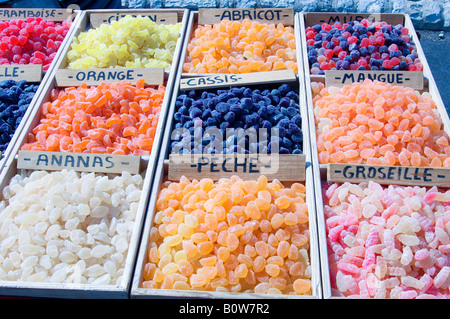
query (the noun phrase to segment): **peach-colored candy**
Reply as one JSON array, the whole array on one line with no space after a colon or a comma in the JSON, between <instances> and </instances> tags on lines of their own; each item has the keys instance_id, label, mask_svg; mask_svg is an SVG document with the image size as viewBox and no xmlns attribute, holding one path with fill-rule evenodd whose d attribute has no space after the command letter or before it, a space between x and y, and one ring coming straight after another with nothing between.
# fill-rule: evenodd
<instances>
[{"instance_id":1,"label":"peach-colored candy","mask_svg":"<svg viewBox=\"0 0 450 319\"><path fill-rule=\"evenodd\" d=\"M311 268L309 262L309 243L308 208L305 202L306 187L298 182L286 187L276 179L270 183L264 175L253 181L244 181L235 175L229 179L222 179L215 183L211 179L192 180L182 177L179 182L165 182L158 196L154 224L151 231L147 262L143 270L142 288L240 292L241 291L274 294L311 294Z\"/></svg>"},{"instance_id":2,"label":"peach-colored candy","mask_svg":"<svg viewBox=\"0 0 450 319\"><path fill-rule=\"evenodd\" d=\"M333 163L343 163L383 165L418 166L450 167L450 153L449 138L442 126L442 121L438 114L434 101L428 93L420 93L410 88L399 86L395 86L377 81L366 80L362 83L354 83L341 88L331 87L326 89L322 83L312 83L311 88L314 95L313 99L317 139L318 155L320 164Z\"/></svg>"},{"instance_id":3,"label":"peach-colored candy","mask_svg":"<svg viewBox=\"0 0 450 319\"><path fill-rule=\"evenodd\" d=\"M105 153L121 155L129 155L150 156L165 92L165 86L145 86L145 80L140 78L134 86L128 82L108 83L102 83L97 86L89 86L84 83L77 87L69 87L61 89L53 89L50 94L50 101L44 103L41 108L41 116L38 124L28 135L28 142L21 146L21 150L51 151L83 153Z\"/></svg>"},{"instance_id":4,"label":"peach-colored candy","mask_svg":"<svg viewBox=\"0 0 450 319\"><path fill-rule=\"evenodd\" d=\"M296 59L296 47L294 31L293 27L280 24L266 24L245 19L241 22L225 20L213 25L198 25L194 31L193 35L187 47L187 53L185 62L182 71L190 73L243 73L290 69L298 73L298 67Z\"/></svg>"}]
</instances>

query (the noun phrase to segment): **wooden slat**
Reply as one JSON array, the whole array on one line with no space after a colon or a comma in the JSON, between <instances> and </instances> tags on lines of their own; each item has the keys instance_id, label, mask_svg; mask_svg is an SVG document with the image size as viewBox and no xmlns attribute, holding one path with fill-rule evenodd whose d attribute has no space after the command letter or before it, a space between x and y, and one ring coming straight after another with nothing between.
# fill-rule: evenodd
<instances>
[{"instance_id":1,"label":"wooden slat","mask_svg":"<svg viewBox=\"0 0 450 319\"><path fill-rule=\"evenodd\" d=\"M135 17L140 16L147 17L154 22L158 24L174 24L178 23L178 16L177 12L165 12L157 11L141 12L137 13L136 11L122 11L118 12L114 12L94 13L90 14L90 23L92 28L98 28L101 24L105 24L120 20L122 18L128 15Z\"/></svg>"},{"instance_id":2,"label":"wooden slat","mask_svg":"<svg viewBox=\"0 0 450 319\"><path fill-rule=\"evenodd\" d=\"M414 88L412 89L422 90L424 82L423 79L423 72L409 71L359 71L327 70L325 73L325 84L327 87L334 86L341 87L345 85L350 85L355 82L362 82L367 79L374 80L395 85L399 85Z\"/></svg>"},{"instance_id":3,"label":"wooden slat","mask_svg":"<svg viewBox=\"0 0 450 319\"><path fill-rule=\"evenodd\" d=\"M333 163L328 165L327 172L327 180L334 182L346 182L357 183L371 181L381 184L409 185L426 186L431 186L450 187L450 168L422 167L384 166L386 165L349 164Z\"/></svg>"},{"instance_id":4,"label":"wooden slat","mask_svg":"<svg viewBox=\"0 0 450 319\"><path fill-rule=\"evenodd\" d=\"M252 8L243 9L237 8L225 9L198 9L198 24L216 24L223 20L240 21L247 19L264 23L281 23L287 25L293 25L294 17L294 12L292 8L258 8L260 9Z\"/></svg>"},{"instance_id":5,"label":"wooden slat","mask_svg":"<svg viewBox=\"0 0 450 319\"><path fill-rule=\"evenodd\" d=\"M31 64L23 65L17 64L13 65L9 65L3 64L5 65L0 65L0 81L5 80L12 80L16 81L25 80L28 82L40 82L42 78L42 64Z\"/></svg>"},{"instance_id":6,"label":"wooden slat","mask_svg":"<svg viewBox=\"0 0 450 319\"><path fill-rule=\"evenodd\" d=\"M360 21L365 18L371 21L385 21L393 25L404 24L404 15L400 14L360 13L349 13L327 12L319 13L305 13L305 27L307 28L317 24L321 24L326 23L331 25L338 21L342 23L347 23L351 21Z\"/></svg>"},{"instance_id":7,"label":"wooden slat","mask_svg":"<svg viewBox=\"0 0 450 319\"><path fill-rule=\"evenodd\" d=\"M62 9L44 8L40 9L20 8L0 8L0 20L6 20L25 19L28 17L39 17L45 20L59 21L63 21L72 17L73 11L72 9Z\"/></svg>"},{"instance_id":8,"label":"wooden slat","mask_svg":"<svg viewBox=\"0 0 450 319\"><path fill-rule=\"evenodd\" d=\"M240 74L216 74L208 76L185 78L181 79L180 84L180 90L199 89L204 89L233 86L238 85L264 84L267 83L283 83L295 81L296 77L293 70L282 70L278 71L259 72Z\"/></svg>"},{"instance_id":9,"label":"wooden slat","mask_svg":"<svg viewBox=\"0 0 450 319\"><path fill-rule=\"evenodd\" d=\"M112 173L122 173L123 171L127 171L131 174L135 174L139 173L140 163L140 156L124 155L98 154L84 153L51 152L29 151L19 151L18 156L17 169L24 169L56 170L69 169L85 172Z\"/></svg>"},{"instance_id":10,"label":"wooden slat","mask_svg":"<svg viewBox=\"0 0 450 319\"><path fill-rule=\"evenodd\" d=\"M281 181L305 181L305 155L278 154L270 155L253 154L227 154L223 155L219 154L203 154L183 155L171 154L169 158L168 180L179 180L182 175L190 179L210 178L216 180L237 175L243 179L249 179L256 180L260 175L264 175L270 180L277 179Z\"/></svg>"},{"instance_id":11,"label":"wooden slat","mask_svg":"<svg viewBox=\"0 0 450 319\"><path fill-rule=\"evenodd\" d=\"M85 83L88 85L97 85L103 82L113 83L118 82L126 81L136 85L136 81L143 78L147 85L160 85L164 84L164 68L100 68L98 69L58 69L55 76L57 86L77 86Z\"/></svg>"}]
</instances>

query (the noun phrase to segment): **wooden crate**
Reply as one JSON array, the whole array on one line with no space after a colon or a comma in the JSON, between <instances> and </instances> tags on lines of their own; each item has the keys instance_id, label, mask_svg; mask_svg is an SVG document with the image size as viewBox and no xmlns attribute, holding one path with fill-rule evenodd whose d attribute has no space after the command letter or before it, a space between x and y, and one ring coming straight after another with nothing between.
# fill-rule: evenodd
<instances>
[{"instance_id":1,"label":"wooden crate","mask_svg":"<svg viewBox=\"0 0 450 319\"><path fill-rule=\"evenodd\" d=\"M142 225L144 220L148 201L148 196L151 190L152 179L149 173L153 164L146 160L142 159L140 166L140 173L143 177L143 182L142 191L137 210L136 215L127 253L121 282L119 284L103 285L80 284L74 283L29 282L11 281L0 280L0 296L9 296L39 298L90 299L127 299L129 295L130 284L134 267L138 244L140 239ZM9 185L11 178L18 174L27 177L31 170L23 170L17 168L17 159L12 157L12 161L5 167L0 175L0 185L1 189ZM100 173L95 176L103 176L108 175L113 177L118 174L102 174Z\"/></svg>"},{"instance_id":2,"label":"wooden crate","mask_svg":"<svg viewBox=\"0 0 450 319\"><path fill-rule=\"evenodd\" d=\"M242 21L244 16L249 18L246 14L247 11L254 16L258 12L262 12L281 11L281 9L268 8L260 9L202 9L202 11L190 11L189 20L186 29L186 40L182 50L182 55L179 59L184 62L187 55L187 46L190 40L194 35L195 30L199 23L199 19L205 19L208 21L215 21L219 22L223 19L226 19L236 21ZM293 11L293 9L282 9L287 10L285 13L279 12L274 20L268 22L263 19L250 19L253 20L259 21L262 23L282 23L286 26L292 26L297 37L300 27ZM299 75L300 73L300 64L301 59L299 59L300 43L300 39L296 38L297 54L297 62L299 66ZM183 72L182 77L188 77L205 76L210 74L193 73ZM183 70L183 63L179 63L182 70ZM233 20L233 12L236 12L235 18ZM293 19L289 19L288 15L294 17Z\"/></svg>"},{"instance_id":3,"label":"wooden crate","mask_svg":"<svg viewBox=\"0 0 450 319\"><path fill-rule=\"evenodd\" d=\"M308 27L318 23L333 23L338 18L345 22L357 19L359 20L371 16L370 14L358 13L299 13L301 28L301 36L303 56L303 63L305 79L308 115L310 129L312 166L315 191L315 197L320 253L321 268L323 291L323 297L326 299L339 297L333 297L330 281L328 256L327 247L327 238L323 205L324 205L321 186L323 182L327 180L327 165L319 164L317 145L317 140L311 83L318 82L325 84L325 76L317 75L311 75L309 71L309 63L307 55L305 29ZM429 92L432 96L443 123L443 128L448 135L450 132L450 121L422 48L409 15L397 14L374 14L375 17L392 24L396 24L400 23L409 29L412 39L415 43L418 55L423 65L423 89L419 90L421 92Z\"/></svg>"},{"instance_id":4,"label":"wooden crate","mask_svg":"<svg viewBox=\"0 0 450 319\"><path fill-rule=\"evenodd\" d=\"M22 120L20 124L17 128L8 146L8 147L2 155L0 162L0 171L6 163L6 158L11 154L12 148L16 141L20 133L24 128L26 124L28 118L32 112L32 105L34 105L38 99L44 88L46 82L50 79L55 66L63 53L67 48L67 47L72 40L72 37L79 19L81 15L81 11L73 11L73 13L69 15L64 15L64 18L71 19L72 24L58 51L51 64L48 70L42 72L42 78L40 82L35 83L39 83L39 86L35 94L33 99L24 115ZM41 9L44 10L54 10L52 9ZM23 9L14 9L20 11Z\"/></svg>"},{"instance_id":5,"label":"wooden crate","mask_svg":"<svg viewBox=\"0 0 450 319\"><path fill-rule=\"evenodd\" d=\"M143 268L148 259L147 250L149 246L149 242L150 230L153 225L154 217L157 211L155 207L158 195L163 182L168 179L169 169L169 146L173 124L176 98L180 90L179 85L187 75L182 73L182 66L184 59L185 50L183 50L183 55L180 59L180 65L178 71L175 88L170 108L166 127L157 168L154 179L153 191L149 201L148 212L143 230L135 271L133 278L131 293L130 297L134 299L163 298L171 297L178 298L278 298L305 298L304 296L274 295L264 295L253 293L232 293L197 291L185 291L154 289L150 289L142 288L143 274ZM304 90L303 76L297 77L299 92L299 98L300 112L303 119L302 123L303 137L304 135L303 147L306 158L306 169L305 184L307 192L306 197L309 210L310 246L310 259L312 267L312 296L305 297L308 298L322 298L322 288L320 276L319 255L317 239L317 228L315 216L314 193L312 170L310 163L308 125L306 107L306 96ZM190 24L192 27L192 20L197 13L191 13ZM185 47L187 44L190 37L185 37ZM187 34L191 32L188 25ZM206 173L201 177L208 177ZM260 175L255 175L255 179ZM296 19L295 24L299 23Z\"/></svg>"},{"instance_id":6,"label":"wooden crate","mask_svg":"<svg viewBox=\"0 0 450 319\"><path fill-rule=\"evenodd\" d=\"M164 131L166 116L169 106L173 85L173 79L176 74L178 61L176 57L169 72L165 72L164 81L166 92L162 104L160 116L154 140L154 144L150 156L137 157L132 155L127 156L137 158L140 163L139 173L143 176L143 187L131 239L130 240L122 282L118 285L96 286L86 285L36 283L0 282L0 295L60 298L128 298L132 273L134 268L135 260L143 223L145 218L146 210L153 183L153 177L157 163L162 138ZM65 65L67 51L70 46L70 41L65 47L64 51L58 60L39 96L30 107L31 113L6 160L5 169L0 176L0 184L4 187L8 185L10 178L16 174L24 174L28 171L18 169L19 153L21 146L27 142L27 136L40 121L40 111L43 104L48 101L52 90L58 87L55 73ZM177 58L180 49L187 10L177 10L177 17L183 21L181 33L175 52ZM86 28L80 28L80 24L87 22L89 12L84 11L78 22L76 31L73 36Z\"/></svg>"}]
</instances>

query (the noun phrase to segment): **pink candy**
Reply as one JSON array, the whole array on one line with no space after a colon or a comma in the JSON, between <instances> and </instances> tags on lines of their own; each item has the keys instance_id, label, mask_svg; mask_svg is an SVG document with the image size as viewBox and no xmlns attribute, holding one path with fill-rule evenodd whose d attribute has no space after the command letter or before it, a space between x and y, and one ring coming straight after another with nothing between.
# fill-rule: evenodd
<instances>
[{"instance_id":1,"label":"pink candy","mask_svg":"<svg viewBox=\"0 0 450 319\"><path fill-rule=\"evenodd\" d=\"M392 186L384 187L371 181L367 183L355 184L345 183L323 184L325 223L327 232L328 254L331 283L334 295L347 297L407 299L444 298L449 299L450 273L450 191L445 192L437 188Z\"/></svg>"}]
</instances>

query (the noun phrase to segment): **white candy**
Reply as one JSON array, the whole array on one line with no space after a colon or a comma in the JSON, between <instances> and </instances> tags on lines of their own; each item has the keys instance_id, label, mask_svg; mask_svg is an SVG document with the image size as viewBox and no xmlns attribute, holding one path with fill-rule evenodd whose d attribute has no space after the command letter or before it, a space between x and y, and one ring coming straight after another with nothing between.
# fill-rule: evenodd
<instances>
[{"instance_id":1,"label":"white candy","mask_svg":"<svg viewBox=\"0 0 450 319\"><path fill-rule=\"evenodd\" d=\"M0 280L39 282L72 283L82 284L107 285L121 283L128 249L141 194L142 176L126 173L111 178L90 173L79 173L64 170L59 172L32 171L29 177L14 176L2 192L3 196L0 206Z\"/></svg>"},{"instance_id":2,"label":"white candy","mask_svg":"<svg viewBox=\"0 0 450 319\"><path fill-rule=\"evenodd\" d=\"M397 239L403 244L409 246L415 246L419 244L419 239L417 236L413 235L411 235L401 234L397 236Z\"/></svg>"}]
</instances>

